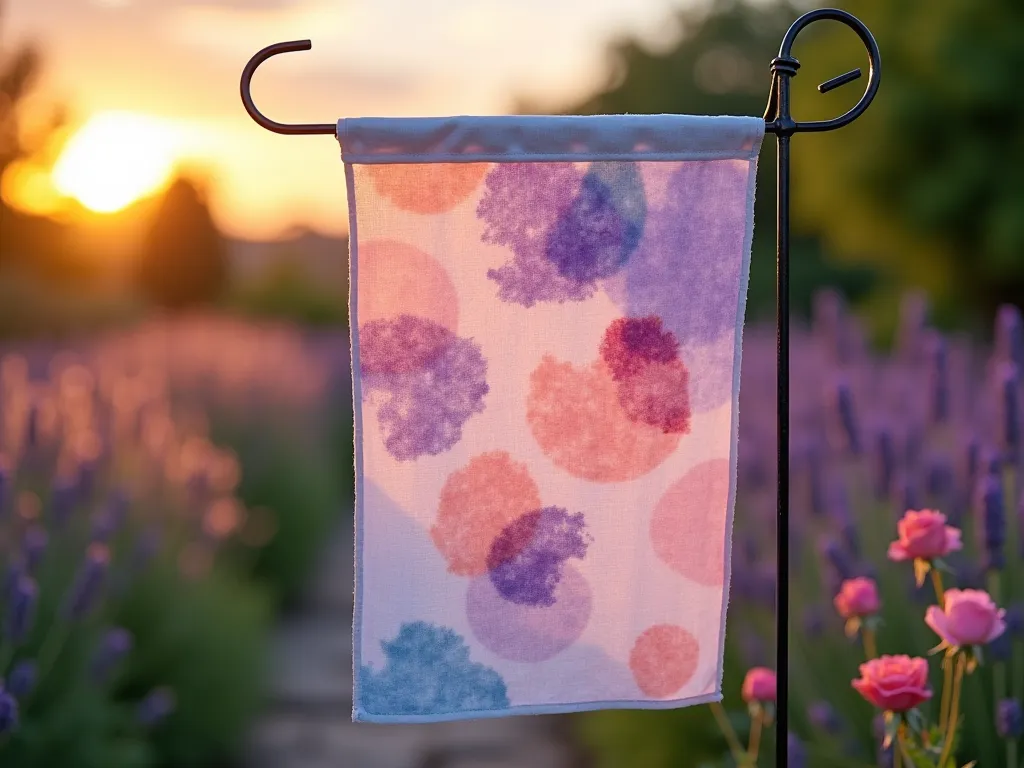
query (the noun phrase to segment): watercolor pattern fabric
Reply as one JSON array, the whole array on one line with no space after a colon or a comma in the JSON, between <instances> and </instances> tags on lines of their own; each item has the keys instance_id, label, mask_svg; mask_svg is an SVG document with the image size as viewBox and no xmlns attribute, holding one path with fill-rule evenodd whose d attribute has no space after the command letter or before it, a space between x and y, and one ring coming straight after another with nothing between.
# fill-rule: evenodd
<instances>
[{"instance_id":1,"label":"watercolor pattern fabric","mask_svg":"<svg viewBox=\"0 0 1024 768\"><path fill-rule=\"evenodd\" d=\"M764 122L755 118L539 118L343 121L339 128L349 187L353 372L356 424L356 613L354 630L354 720L409 722L618 707L663 708L719 700L728 589L741 339L752 226L754 175Z\"/></svg>"}]
</instances>

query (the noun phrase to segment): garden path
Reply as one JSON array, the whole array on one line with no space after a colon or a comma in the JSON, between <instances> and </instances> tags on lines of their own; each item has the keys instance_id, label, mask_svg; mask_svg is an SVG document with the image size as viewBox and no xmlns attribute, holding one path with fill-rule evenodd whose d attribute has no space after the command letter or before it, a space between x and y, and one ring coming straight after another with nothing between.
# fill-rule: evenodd
<instances>
[{"instance_id":1,"label":"garden path","mask_svg":"<svg viewBox=\"0 0 1024 768\"><path fill-rule=\"evenodd\" d=\"M325 548L324 555L300 608L284 619L273 638L270 700L247 742L245 765L249 768L579 768L584 765L567 735L567 718L549 717L519 717L423 725L380 725L351 722L351 627L353 594L351 517L347 515Z\"/></svg>"}]
</instances>

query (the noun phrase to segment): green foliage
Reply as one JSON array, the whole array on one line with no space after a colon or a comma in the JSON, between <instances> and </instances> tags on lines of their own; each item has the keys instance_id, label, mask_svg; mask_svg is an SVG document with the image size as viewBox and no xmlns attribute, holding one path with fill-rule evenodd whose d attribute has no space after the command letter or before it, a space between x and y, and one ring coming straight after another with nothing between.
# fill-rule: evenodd
<instances>
[{"instance_id":1,"label":"green foliage","mask_svg":"<svg viewBox=\"0 0 1024 768\"><path fill-rule=\"evenodd\" d=\"M237 493L248 508L265 508L273 515L276 532L267 544L260 549L252 565L254 577L265 583L278 598L287 601L294 597L305 582L319 547L343 505L338 482L351 472L335 465L335 457L330 450L330 434L325 429L293 423L258 421L241 414L231 415L220 412L211 427L218 440L235 448L245 469Z\"/></svg>"},{"instance_id":2,"label":"green foliage","mask_svg":"<svg viewBox=\"0 0 1024 768\"><path fill-rule=\"evenodd\" d=\"M343 326L347 324L347 298L339 291L326 290L313 282L296 263L283 259L257 279L236 289L230 299L230 306L244 314L262 318L271 318L295 321L308 326Z\"/></svg>"},{"instance_id":3,"label":"green foliage","mask_svg":"<svg viewBox=\"0 0 1024 768\"><path fill-rule=\"evenodd\" d=\"M259 704L264 682L266 650L265 641L270 615L268 600L260 591L225 572L215 572L200 582L186 582L176 569L166 567L155 569L133 592L117 613L116 620L135 634L137 646L121 679L120 692L134 700L157 684L171 686L177 700L174 714L153 733L153 744L163 766L207 766L230 754Z\"/></svg>"},{"instance_id":4,"label":"green foliage","mask_svg":"<svg viewBox=\"0 0 1024 768\"><path fill-rule=\"evenodd\" d=\"M223 296L228 280L228 269L226 245L212 218L203 193L194 181L179 177L167 190L158 208L144 242L137 277L139 288L144 295L160 306L175 309L212 302Z\"/></svg>"},{"instance_id":5,"label":"green foliage","mask_svg":"<svg viewBox=\"0 0 1024 768\"><path fill-rule=\"evenodd\" d=\"M841 132L802 137L795 153L795 210L801 230L823 236L831 252L882 271L897 286L916 285L930 290L944 323L990 314L1000 302L1017 300L1024 292L1024 178L1013 170L1024 164L1024 105L1019 97L1019 74L1024 68L1024 6L1015 0L933 0L925 4L908 0L853 0L842 7L858 16L872 29L882 51L883 77L879 94L866 114ZM797 55L804 64L797 79L804 93L821 79L863 61L862 45L844 26L818 25L802 36ZM849 105L858 94L839 93L824 95L797 96L800 114L809 118L832 116Z\"/></svg>"},{"instance_id":6,"label":"green foliage","mask_svg":"<svg viewBox=\"0 0 1024 768\"><path fill-rule=\"evenodd\" d=\"M63 289L25 273L6 269L0 278L0 338L8 339L80 337L84 334L126 326L136 322L145 310L142 304L127 296L107 294L99 291Z\"/></svg>"},{"instance_id":7,"label":"green foliage","mask_svg":"<svg viewBox=\"0 0 1024 768\"><path fill-rule=\"evenodd\" d=\"M635 40L622 40L611 47L612 75L608 84L588 99L564 111L577 114L660 113L760 115L764 112L770 81L768 64L777 53L782 37L800 10L788 2L761 4L722 0L705 9L681 11L677 20L683 35L667 52L651 51ZM771 314L775 301L775 148L770 136L765 142L759 162L748 314L753 317ZM853 300L858 300L875 286L874 270L861 265L852 267L828 263L816 238L801 237L799 231L792 244L793 279L790 286L793 309L807 316L813 291L822 284L837 285ZM831 179L829 163L819 158L817 168L820 175ZM793 185L798 198L805 194L800 179Z\"/></svg>"}]
</instances>

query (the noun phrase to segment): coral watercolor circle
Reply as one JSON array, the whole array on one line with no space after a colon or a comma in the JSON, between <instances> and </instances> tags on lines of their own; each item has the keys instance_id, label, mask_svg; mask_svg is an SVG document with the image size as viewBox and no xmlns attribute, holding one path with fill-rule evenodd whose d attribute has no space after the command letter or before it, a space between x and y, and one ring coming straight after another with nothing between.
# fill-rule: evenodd
<instances>
[{"instance_id":1,"label":"coral watercolor circle","mask_svg":"<svg viewBox=\"0 0 1024 768\"><path fill-rule=\"evenodd\" d=\"M545 455L561 468L575 477L598 482L623 482L641 477L660 465L678 446L681 433L666 433L661 427L633 421L620 403L619 388L607 364L600 360L585 368L576 368L570 363L558 361L546 355L531 376L527 407L527 417L532 433Z\"/></svg>"},{"instance_id":2,"label":"coral watercolor circle","mask_svg":"<svg viewBox=\"0 0 1024 768\"><path fill-rule=\"evenodd\" d=\"M368 165L365 169L378 193L400 209L419 214L437 214L449 211L468 198L481 183L490 166L486 163L430 163L426 164L402 164Z\"/></svg>"},{"instance_id":3,"label":"coral watercolor circle","mask_svg":"<svg viewBox=\"0 0 1024 768\"><path fill-rule=\"evenodd\" d=\"M498 592L488 576L481 576L471 580L467 594L467 616L473 633L483 646L500 657L509 661L535 663L550 659L569 647L580 638L590 619L592 608L592 591L587 581L574 567L566 566L554 591L553 605L532 606L510 602Z\"/></svg>"},{"instance_id":4,"label":"coral watercolor circle","mask_svg":"<svg viewBox=\"0 0 1024 768\"><path fill-rule=\"evenodd\" d=\"M650 627L638 637L630 654L629 666L639 687L646 695L656 698L664 698L675 694L688 683L695 673L699 656L699 643L691 633L677 625L661 624Z\"/></svg>"},{"instance_id":5,"label":"coral watercolor circle","mask_svg":"<svg viewBox=\"0 0 1024 768\"><path fill-rule=\"evenodd\" d=\"M493 543L511 523L541 506L539 491L524 463L514 461L507 452L495 451L476 456L463 468L452 473L442 488L437 517L430 533L435 545L448 562L448 570L457 575L474 576L486 573Z\"/></svg>"},{"instance_id":6,"label":"coral watercolor circle","mask_svg":"<svg viewBox=\"0 0 1024 768\"><path fill-rule=\"evenodd\" d=\"M723 583L725 538L730 484L730 465L727 459L715 459L697 465L668 489L658 502L653 513L650 529L652 544L657 556L678 573L699 584L707 586L719 586ZM693 536L698 530L702 535Z\"/></svg>"},{"instance_id":7,"label":"coral watercolor circle","mask_svg":"<svg viewBox=\"0 0 1024 768\"><path fill-rule=\"evenodd\" d=\"M447 271L434 257L411 245L395 240L373 240L359 244L358 265L358 321L361 326L374 320L393 319L404 314L435 322L453 332L457 332L459 311L457 291Z\"/></svg>"}]
</instances>

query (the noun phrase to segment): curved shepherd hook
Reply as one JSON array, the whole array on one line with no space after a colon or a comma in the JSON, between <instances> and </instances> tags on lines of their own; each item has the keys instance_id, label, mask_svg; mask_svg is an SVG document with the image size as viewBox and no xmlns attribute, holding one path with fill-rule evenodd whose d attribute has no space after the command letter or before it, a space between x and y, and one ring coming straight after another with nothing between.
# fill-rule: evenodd
<instances>
[{"instance_id":1,"label":"curved shepherd hook","mask_svg":"<svg viewBox=\"0 0 1024 768\"><path fill-rule=\"evenodd\" d=\"M831 131L849 124L865 111L877 93L880 79L880 53L876 42L868 29L859 19L844 11L836 9L820 9L809 12L797 19L786 33L778 56L771 62L772 82L765 117L765 131L776 134L778 143L777 252L777 523L776 651L777 701L776 760L778 766L788 766L788 645L790 613L788 587L789 561L789 332L790 179L790 140L794 133ZM865 91L858 103L844 114L831 120L802 122L795 121L791 115L790 85L801 64L792 56L792 48L799 31L818 20L838 21L853 29L867 48L870 70ZM857 69L820 84L817 89L823 93L858 79L862 73Z\"/></svg>"},{"instance_id":2,"label":"curved shepherd hook","mask_svg":"<svg viewBox=\"0 0 1024 768\"><path fill-rule=\"evenodd\" d=\"M264 116L254 104L251 94L251 80L257 68L266 60L281 53L311 50L313 43L309 40L302 40L279 43L266 47L253 56L245 67L241 78L240 89L242 102L252 119L267 130L284 135L313 135L317 134L336 135L336 124L289 124L279 123Z\"/></svg>"}]
</instances>

